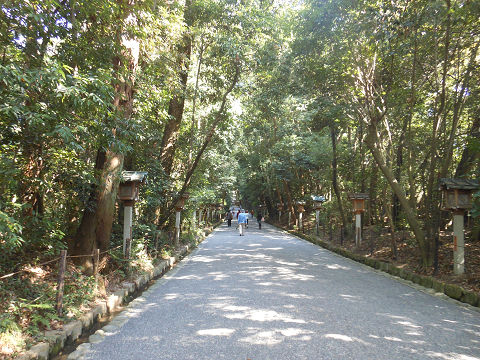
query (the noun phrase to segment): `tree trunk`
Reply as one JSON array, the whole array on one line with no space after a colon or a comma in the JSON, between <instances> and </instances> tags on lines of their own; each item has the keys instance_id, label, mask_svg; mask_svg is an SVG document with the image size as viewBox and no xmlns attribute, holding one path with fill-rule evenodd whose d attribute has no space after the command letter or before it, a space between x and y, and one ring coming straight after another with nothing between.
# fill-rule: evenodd
<instances>
[{"instance_id":1,"label":"tree trunk","mask_svg":"<svg viewBox=\"0 0 480 360\"><path fill-rule=\"evenodd\" d=\"M157 224L160 228L166 222L172 213L176 203L181 196L185 193L189 186L196 169L205 151L209 145L213 137L218 126L224 118L223 116L228 96L233 90L238 81L240 74L240 67L239 60L238 57L235 61L235 73L232 82L223 95L220 107L216 114L213 122L201 146L198 151L192 164L188 167L182 187L177 195L177 198L173 200L168 208L166 208L162 216L158 220Z\"/></svg>"},{"instance_id":2,"label":"tree trunk","mask_svg":"<svg viewBox=\"0 0 480 360\"><path fill-rule=\"evenodd\" d=\"M377 132L376 127L373 123L368 126L368 134L366 138L366 144L373 156L378 166L386 178L392 190L397 196L406 216L408 222L415 235L416 240L420 250L423 265L426 267L431 266L432 260L428 245L421 225L416 216L415 211L410 205L408 200L402 188L395 178L392 170L386 164L384 157L379 149Z\"/></svg>"},{"instance_id":3,"label":"tree trunk","mask_svg":"<svg viewBox=\"0 0 480 360\"><path fill-rule=\"evenodd\" d=\"M440 130L442 123L446 121L446 93L448 69L450 56L449 55L451 22L451 0L446 0L447 12L443 61L442 72L441 89L439 97L439 105L435 112L430 143L430 165L428 169L428 179L426 191L425 207L426 229L427 238L430 242L433 246L434 234L437 228L436 223L440 215L439 200L439 195L436 184L436 180L438 176L437 170L439 141Z\"/></svg>"},{"instance_id":4,"label":"tree trunk","mask_svg":"<svg viewBox=\"0 0 480 360\"><path fill-rule=\"evenodd\" d=\"M337 162L336 139L336 135L334 125L331 125L330 127L332 146L332 185L337 199L339 210L341 216L343 227L349 234L347 220L345 214L341 197L340 189L338 185Z\"/></svg>"},{"instance_id":5,"label":"tree trunk","mask_svg":"<svg viewBox=\"0 0 480 360\"><path fill-rule=\"evenodd\" d=\"M191 0L186 0L184 10L184 18L186 23L187 29L182 38L182 42L177 47L177 52L176 65L179 70L180 68L178 87L174 90L174 94L169 103L168 113L169 119L164 129L161 145L160 154L160 161L166 175L170 176L172 170L179 132L183 116L185 103L185 95L192 48L192 41L189 28L192 22L190 12Z\"/></svg>"},{"instance_id":6,"label":"tree trunk","mask_svg":"<svg viewBox=\"0 0 480 360\"><path fill-rule=\"evenodd\" d=\"M292 214L292 219L293 223L296 223L297 222L297 218L295 212L294 204L293 204L289 187L288 182L284 179L282 179L284 186L285 192L287 197L288 207L289 212Z\"/></svg>"},{"instance_id":7,"label":"tree trunk","mask_svg":"<svg viewBox=\"0 0 480 360\"><path fill-rule=\"evenodd\" d=\"M75 255L87 255L92 253L94 249L107 250L109 246L110 237L114 216L117 190L120 179L120 175L123 165L123 155L114 153L110 151L98 151L96 163L95 167L98 173L99 185L93 188L79 227L75 236L72 250ZM80 258L79 263L86 267L87 271L93 265L90 258Z\"/></svg>"},{"instance_id":8,"label":"tree trunk","mask_svg":"<svg viewBox=\"0 0 480 360\"><path fill-rule=\"evenodd\" d=\"M452 161L453 153L453 149L455 144L455 140L457 136L457 130L463 109L465 101L466 92L469 87L469 81L471 77L471 74L476 63L478 48L480 44L478 42L471 52L469 62L467 68L462 84L458 86L461 90L458 92L456 101L454 103L453 109L452 124L446 148L446 153L442 160L444 160L440 174L440 178L444 178L447 177L449 168L450 168Z\"/></svg>"},{"instance_id":9,"label":"tree trunk","mask_svg":"<svg viewBox=\"0 0 480 360\"><path fill-rule=\"evenodd\" d=\"M371 225L375 223L377 219L377 200L376 195L378 175L378 168L373 160L370 180L369 193L369 204L366 223Z\"/></svg>"},{"instance_id":10,"label":"tree trunk","mask_svg":"<svg viewBox=\"0 0 480 360\"><path fill-rule=\"evenodd\" d=\"M92 190L89 203L86 207L79 227L73 241L72 250L75 255L91 255L94 249L107 250L109 246L116 202L117 193L124 161L124 155L110 149L98 151L96 164L97 180L98 185ZM113 67L118 77L114 85L115 93L113 105L118 113L125 121L129 121L133 111L133 101L135 78L139 57L139 42L134 39L126 39L124 32L124 27L130 13L128 5L124 5L128 8L119 20L123 24L117 29L116 40L122 47L122 53L113 58ZM89 273L93 268L92 257L82 257L77 260ZM116 129L112 129L112 133L116 137ZM126 73L121 70L125 69Z\"/></svg>"},{"instance_id":11,"label":"tree trunk","mask_svg":"<svg viewBox=\"0 0 480 360\"><path fill-rule=\"evenodd\" d=\"M460 177L464 177L468 175L480 158L480 151L478 151L472 147L473 144L480 141L480 116L477 116L474 120L470 129L469 133L469 137L466 145L464 149L459 163L456 169L455 174L456 178Z\"/></svg>"}]
</instances>

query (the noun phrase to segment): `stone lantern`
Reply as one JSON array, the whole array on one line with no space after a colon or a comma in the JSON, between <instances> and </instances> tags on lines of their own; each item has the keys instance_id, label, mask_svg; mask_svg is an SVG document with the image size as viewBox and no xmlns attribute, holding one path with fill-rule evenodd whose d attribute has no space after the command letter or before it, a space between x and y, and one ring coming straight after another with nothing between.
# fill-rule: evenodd
<instances>
[{"instance_id":1,"label":"stone lantern","mask_svg":"<svg viewBox=\"0 0 480 360\"><path fill-rule=\"evenodd\" d=\"M365 210L365 200L369 200L369 195L364 193L357 193L349 195L349 198L352 202L356 221L355 224L356 231L355 234L355 238L356 246L360 245L362 241L361 222L361 215Z\"/></svg>"},{"instance_id":2,"label":"stone lantern","mask_svg":"<svg viewBox=\"0 0 480 360\"><path fill-rule=\"evenodd\" d=\"M180 237L180 232L181 216L181 212L184 208L185 202L189 197L189 193L185 192L177 201L176 206L175 204L176 215L175 230L176 228L175 237L175 245L177 246L179 245Z\"/></svg>"},{"instance_id":3,"label":"stone lantern","mask_svg":"<svg viewBox=\"0 0 480 360\"><path fill-rule=\"evenodd\" d=\"M322 209L322 205L325 201L325 197L312 195L311 197L314 203L315 208L316 212L316 234L319 235L319 220L320 210Z\"/></svg>"},{"instance_id":4,"label":"stone lantern","mask_svg":"<svg viewBox=\"0 0 480 360\"><path fill-rule=\"evenodd\" d=\"M198 206L198 220L199 226L201 226L202 220L202 216L204 208L204 205L200 204Z\"/></svg>"},{"instance_id":5,"label":"stone lantern","mask_svg":"<svg viewBox=\"0 0 480 360\"><path fill-rule=\"evenodd\" d=\"M472 193L480 188L480 185L475 180L460 179L442 178L439 183L442 194L442 209L450 211L453 213L453 231L454 253L454 274L459 275L465 273L464 264L464 217L465 211L472 208Z\"/></svg>"},{"instance_id":6,"label":"stone lantern","mask_svg":"<svg viewBox=\"0 0 480 360\"><path fill-rule=\"evenodd\" d=\"M197 199L193 198L191 198L190 201L193 207L192 220L192 229L194 229L196 228L197 210Z\"/></svg>"},{"instance_id":7,"label":"stone lantern","mask_svg":"<svg viewBox=\"0 0 480 360\"><path fill-rule=\"evenodd\" d=\"M212 221L213 223L214 214L216 207L217 206L213 203L212 202L209 206L209 213L208 217L211 223Z\"/></svg>"},{"instance_id":8,"label":"stone lantern","mask_svg":"<svg viewBox=\"0 0 480 360\"><path fill-rule=\"evenodd\" d=\"M125 256L131 252L132 229L133 213L133 207L139 196L139 186L144 183L148 172L124 171L123 170L121 183L119 185L118 195L117 196L119 200L123 202L124 206L124 220L123 243L123 254Z\"/></svg>"},{"instance_id":9,"label":"stone lantern","mask_svg":"<svg viewBox=\"0 0 480 360\"><path fill-rule=\"evenodd\" d=\"M277 203L278 217L278 221L280 224L282 212L283 208L283 204L281 203Z\"/></svg>"},{"instance_id":10,"label":"stone lantern","mask_svg":"<svg viewBox=\"0 0 480 360\"><path fill-rule=\"evenodd\" d=\"M305 211L305 207L304 209L305 203L305 201L298 201L296 202L297 208L297 210L299 214L298 221L299 230L302 231L303 231L303 214Z\"/></svg>"},{"instance_id":11,"label":"stone lantern","mask_svg":"<svg viewBox=\"0 0 480 360\"><path fill-rule=\"evenodd\" d=\"M217 208L218 212L218 219L216 219L220 221L222 219L223 211L223 206L222 204L218 204Z\"/></svg>"}]
</instances>

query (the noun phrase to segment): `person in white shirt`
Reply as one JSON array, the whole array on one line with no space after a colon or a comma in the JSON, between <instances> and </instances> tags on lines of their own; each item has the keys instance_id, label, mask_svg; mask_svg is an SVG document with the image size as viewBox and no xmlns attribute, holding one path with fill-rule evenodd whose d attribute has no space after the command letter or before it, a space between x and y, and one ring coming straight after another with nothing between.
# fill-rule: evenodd
<instances>
[{"instance_id":1,"label":"person in white shirt","mask_svg":"<svg viewBox=\"0 0 480 360\"><path fill-rule=\"evenodd\" d=\"M238 214L238 220L240 236L244 236L244 228L246 227L247 221L247 215L245 211L242 212Z\"/></svg>"}]
</instances>

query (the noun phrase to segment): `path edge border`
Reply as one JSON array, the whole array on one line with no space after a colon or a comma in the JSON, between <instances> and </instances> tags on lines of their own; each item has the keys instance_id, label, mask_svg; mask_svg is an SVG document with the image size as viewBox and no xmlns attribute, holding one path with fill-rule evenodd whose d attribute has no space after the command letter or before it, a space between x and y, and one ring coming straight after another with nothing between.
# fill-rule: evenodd
<instances>
[{"instance_id":1,"label":"path edge border","mask_svg":"<svg viewBox=\"0 0 480 360\"><path fill-rule=\"evenodd\" d=\"M167 259L161 261L150 271L138 276L130 282L124 282L123 287L108 296L106 300L100 302L94 307L76 320L64 324L62 330L51 330L45 332L46 341L37 343L14 358L14 360L48 360L57 355L63 350L66 345L74 343L85 333L91 329L98 322L100 318L118 311L121 307L134 300L134 298L129 299L129 296L144 291L151 280L156 280L162 277L169 271L181 260L195 249L201 243L219 226L224 222L216 222L211 228L205 229L204 236L197 240L197 245L186 245L181 247L174 255Z\"/></svg>"},{"instance_id":2,"label":"path edge border","mask_svg":"<svg viewBox=\"0 0 480 360\"><path fill-rule=\"evenodd\" d=\"M397 267L391 263L369 258L335 246L313 236L301 233L297 231L285 229L275 224L269 222L269 224L279 229L297 237L305 240L337 254L341 256L352 260L393 276L416 284L428 289L432 289L437 293L441 293L452 299L471 306L480 310L480 295L474 292L465 289L457 285L446 283L438 280L430 276L419 275L401 268Z\"/></svg>"}]
</instances>

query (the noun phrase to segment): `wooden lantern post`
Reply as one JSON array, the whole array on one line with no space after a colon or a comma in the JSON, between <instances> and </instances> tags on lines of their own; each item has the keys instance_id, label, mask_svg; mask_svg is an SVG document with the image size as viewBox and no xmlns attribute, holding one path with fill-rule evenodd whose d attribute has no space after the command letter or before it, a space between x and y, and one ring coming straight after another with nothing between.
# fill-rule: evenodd
<instances>
[{"instance_id":1,"label":"wooden lantern post","mask_svg":"<svg viewBox=\"0 0 480 360\"><path fill-rule=\"evenodd\" d=\"M132 228L133 216L133 208L135 203L138 199L139 191L139 186L145 182L147 172L123 171L122 174L122 181L119 186L118 199L124 203L124 220L123 243L123 252L124 256L131 253ZM126 247L128 242L128 248Z\"/></svg>"},{"instance_id":2,"label":"wooden lantern post","mask_svg":"<svg viewBox=\"0 0 480 360\"><path fill-rule=\"evenodd\" d=\"M192 229L195 230L197 225L197 200L195 199L190 200L192 201L194 206L193 210L192 219Z\"/></svg>"},{"instance_id":3,"label":"wooden lantern post","mask_svg":"<svg viewBox=\"0 0 480 360\"><path fill-rule=\"evenodd\" d=\"M304 201L298 201L296 202L297 208L297 210L299 214L298 221L298 226L300 231L303 231L303 214L305 211L305 207L304 209L305 203Z\"/></svg>"},{"instance_id":4,"label":"wooden lantern post","mask_svg":"<svg viewBox=\"0 0 480 360\"><path fill-rule=\"evenodd\" d=\"M278 221L280 224L281 220L281 217L283 208L283 204L281 203L277 203L278 217Z\"/></svg>"},{"instance_id":5,"label":"wooden lantern post","mask_svg":"<svg viewBox=\"0 0 480 360\"><path fill-rule=\"evenodd\" d=\"M175 234L175 247L178 247L180 242L180 232L181 216L181 212L184 208L185 201L189 198L189 193L185 192L178 200L176 205L175 208L176 212L176 216L175 229L176 229Z\"/></svg>"},{"instance_id":6,"label":"wooden lantern post","mask_svg":"<svg viewBox=\"0 0 480 360\"><path fill-rule=\"evenodd\" d=\"M451 211L453 214L453 218L454 266L454 274L459 275L464 274L465 270L464 257L464 217L465 211L472 208L472 193L480 188L479 183L473 180L461 179L442 178L439 183L442 194L442 209Z\"/></svg>"},{"instance_id":7,"label":"wooden lantern post","mask_svg":"<svg viewBox=\"0 0 480 360\"><path fill-rule=\"evenodd\" d=\"M322 205L325 201L325 197L312 195L312 199L314 202L316 213L316 231L317 237L319 234L319 220L320 210L322 209Z\"/></svg>"},{"instance_id":8,"label":"wooden lantern post","mask_svg":"<svg viewBox=\"0 0 480 360\"><path fill-rule=\"evenodd\" d=\"M362 240L361 221L361 215L365 210L365 200L369 200L369 195L364 193L356 193L349 196L352 203L356 221L355 224L356 231L355 232L355 241L357 248L361 244Z\"/></svg>"},{"instance_id":9,"label":"wooden lantern post","mask_svg":"<svg viewBox=\"0 0 480 360\"><path fill-rule=\"evenodd\" d=\"M196 216L197 211L196 208L194 208L192 216L192 229L195 230L196 228L196 222L197 214Z\"/></svg>"},{"instance_id":10,"label":"wooden lantern post","mask_svg":"<svg viewBox=\"0 0 480 360\"><path fill-rule=\"evenodd\" d=\"M213 223L215 210L216 207L214 203L210 204L210 222Z\"/></svg>"},{"instance_id":11,"label":"wooden lantern post","mask_svg":"<svg viewBox=\"0 0 480 360\"><path fill-rule=\"evenodd\" d=\"M200 204L198 207L198 220L199 226L201 226L202 220L203 206Z\"/></svg>"},{"instance_id":12,"label":"wooden lantern post","mask_svg":"<svg viewBox=\"0 0 480 360\"><path fill-rule=\"evenodd\" d=\"M207 210L206 219L206 223L209 223L211 220L211 204L208 204L206 208Z\"/></svg>"}]
</instances>

